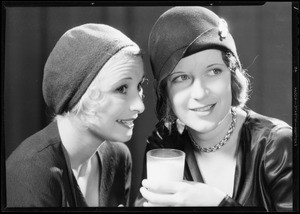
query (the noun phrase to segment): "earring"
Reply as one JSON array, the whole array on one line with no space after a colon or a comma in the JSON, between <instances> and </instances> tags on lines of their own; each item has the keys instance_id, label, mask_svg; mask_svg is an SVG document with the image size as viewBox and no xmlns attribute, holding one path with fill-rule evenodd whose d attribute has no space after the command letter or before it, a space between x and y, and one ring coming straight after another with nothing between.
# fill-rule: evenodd
<instances>
[{"instance_id":1,"label":"earring","mask_svg":"<svg viewBox=\"0 0 300 214\"><path fill-rule=\"evenodd\" d=\"M185 124L178 118L176 121L176 123L177 129L180 134L182 134L185 128Z\"/></svg>"},{"instance_id":2,"label":"earring","mask_svg":"<svg viewBox=\"0 0 300 214\"><path fill-rule=\"evenodd\" d=\"M172 127L172 123L173 125L176 121L176 117L173 115L171 113L169 108L167 108L164 118L163 117L164 124L167 128L169 131L170 133L171 131Z\"/></svg>"}]
</instances>

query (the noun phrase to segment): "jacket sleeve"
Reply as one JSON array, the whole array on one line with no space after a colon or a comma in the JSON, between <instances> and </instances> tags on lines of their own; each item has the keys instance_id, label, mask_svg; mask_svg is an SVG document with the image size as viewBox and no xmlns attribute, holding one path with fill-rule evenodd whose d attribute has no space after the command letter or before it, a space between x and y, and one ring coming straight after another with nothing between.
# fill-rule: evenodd
<instances>
[{"instance_id":1,"label":"jacket sleeve","mask_svg":"<svg viewBox=\"0 0 300 214\"><path fill-rule=\"evenodd\" d=\"M266 148L264 160L264 174L270 197L270 201L264 202L272 204L272 209L279 211L292 211L293 205L293 166L292 151L293 153L292 128L280 128L273 131L271 135L268 143Z\"/></svg>"}]
</instances>

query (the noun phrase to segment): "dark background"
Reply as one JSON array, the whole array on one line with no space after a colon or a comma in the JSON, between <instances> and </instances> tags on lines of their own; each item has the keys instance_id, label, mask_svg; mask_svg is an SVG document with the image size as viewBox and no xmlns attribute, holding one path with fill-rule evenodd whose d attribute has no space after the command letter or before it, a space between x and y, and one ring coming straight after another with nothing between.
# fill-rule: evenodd
<instances>
[{"instance_id":1,"label":"dark background","mask_svg":"<svg viewBox=\"0 0 300 214\"><path fill-rule=\"evenodd\" d=\"M97 3L92 6L74 6L58 5L24 4L19 6L6 4L4 25L2 25L2 35L5 39L2 50L4 63L2 63L1 84L3 92L2 111L4 130L2 137L4 141L1 146L4 150L0 155L6 159L11 153L23 140L46 126L50 121L49 113L46 108L42 94L42 81L44 65L50 52L62 34L70 28L86 23L102 23L110 25L120 30L138 44L145 53L144 59L146 72L146 76L149 80L149 84L144 87L146 111L137 119L132 140L126 143L131 151L133 163L131 206L139 188L143 157L147 137L151 134L156 122L154 89L152 87L153 78L147 52L147 39L152 26L159 16L173 5L109 5ZM226 5L208 7L228 22L229 29L235 40L239 56L242 64L248 71L251 76L252 88L251 98L247 106L261 114L282 119L292 126L292 6L292 2L270 2L259 6Z\"/></svg>"}]
</instances>

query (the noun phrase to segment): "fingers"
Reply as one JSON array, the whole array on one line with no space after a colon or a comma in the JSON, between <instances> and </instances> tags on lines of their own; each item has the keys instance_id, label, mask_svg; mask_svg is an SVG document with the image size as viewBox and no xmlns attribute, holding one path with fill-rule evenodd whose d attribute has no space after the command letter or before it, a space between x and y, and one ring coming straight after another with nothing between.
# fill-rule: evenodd
<instances>
[{"instance_id":1,"label":"fingers","mask_svg":"<svg viewBox=\"0 0 300 214\"><path fill-rule=\"evenodd\" d=\"M148 190L144 187L142 187L141 186L140 191L142 195L142 196L148 201L143 204L145 206L171 206L173 205L175 200L174 199L174 194L166 194L156 193Z\"/></svg>"},{"instance_id":2,"label":"fingers","mask_svg":"<svg viewBox=\"0 0 300 214\"><path fill-rule=\"evenodd\" d=\"M144 202L143 205L145 207L165 207L161 204L156 204L148 202Z\"/></svg>"},{"instance_id":3,"label":"fingers","mask_svg":"<svg viewBox=\"0 0 300 214\"><path fill-rule=\"evenodd\" d=\"M145 179L142 181L143 188L144 187L150 191L153 192L161 193L165 194L169 194L176 193L179 189L182 184L182 182L166 181L156 181Z\"/></svg>"}]
</instances>

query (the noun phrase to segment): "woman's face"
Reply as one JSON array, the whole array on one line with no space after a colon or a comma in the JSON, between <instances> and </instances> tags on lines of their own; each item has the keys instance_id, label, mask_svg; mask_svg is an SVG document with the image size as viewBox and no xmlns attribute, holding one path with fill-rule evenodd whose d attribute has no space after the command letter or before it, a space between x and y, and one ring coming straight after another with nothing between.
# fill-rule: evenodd
<instances>
[{"instance_id":1,"label":"woman's face","mask_svg":"<svg viewBox=\"0 0 300 214\"><path fill-rule=\"evenodd\" d=\"M171 104L171 106L176 116L189 127L200 133L206 133L212 131L221 123L228 113L230 111L232 98L231 87L231 72L222 60L222 54L220 50L212 49L208 49L181 59L171 74L168 78L167 85L168 94Z\"/></svg>"},{"instance_id":2,"label":"woman's face","mask_svg":"<svg viewBox=\"0 0 300 214\"><path fill-rule=\"evenodd\" d=\"M94 134L101 139L106 140L124 142L130 140L133 131L134 121L138 116L138 114L142 113L145 108L142 100L143 92L141 85L144 79L144 71L142 57L131 57L127 60L115 63L108 69L100 71L99 87L97 87L100 91L102 98L96 110L97 110L96 123L88 128Z\"/></svg>"}]
</instances>

